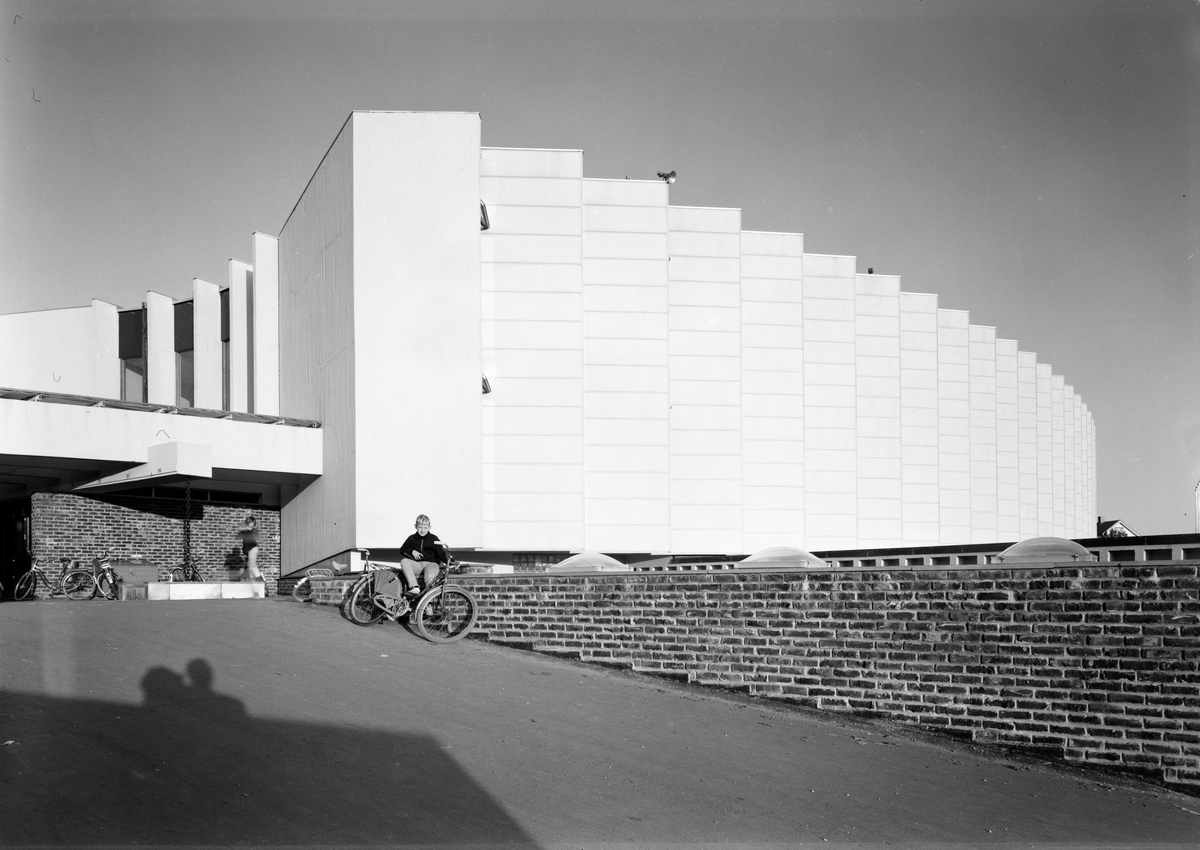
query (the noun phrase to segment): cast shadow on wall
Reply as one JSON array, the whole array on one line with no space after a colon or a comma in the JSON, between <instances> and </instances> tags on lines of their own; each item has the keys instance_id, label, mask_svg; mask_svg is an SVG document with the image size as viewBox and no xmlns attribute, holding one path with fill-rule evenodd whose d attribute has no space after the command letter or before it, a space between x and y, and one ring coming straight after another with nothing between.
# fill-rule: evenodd
<instances>
[{"instance_id":1,"label":"cast shadow on wall","mask_svg":"<svg viewBox=\"0 0 1200 850\"><path fill-rule=\"evenodd\" d=\"M535 848L536 842L449 756L435 737L403 735L355 727L249 717L241 701L213 690L214 673L207 661L197 658L187 665L186 676L162 666L150 668L141 681L144 697L141 705L0 692L0 723L7 741L0 778L0 810L6 811L0 846L23 845L394 845L500 844Z\"/></svg>"}]
</instances>

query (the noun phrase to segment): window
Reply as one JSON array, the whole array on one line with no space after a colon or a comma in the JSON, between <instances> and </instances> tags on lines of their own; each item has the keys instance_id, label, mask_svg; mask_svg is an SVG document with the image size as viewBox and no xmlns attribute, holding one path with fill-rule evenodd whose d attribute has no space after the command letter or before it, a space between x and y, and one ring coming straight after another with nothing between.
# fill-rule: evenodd
<instances>
[{"instance_id":1,"label":"window","mask_svg":"<svg viewBox=\"0 0 1200 850\"><path fill-rule=\"evenodd\" d=\"M230 367L230 289L225 289L220 292L221 337L222 345L222 410L231 410Z\"/></svg>"},{"instance_id":2,"label":"window","mask_svg":"<svg viewBox=\"0 0 1200 850\"><path fill-rule=\"evenodd\" d=\"M193 301L174 303L174 347L176 355L176 406L181 407L193 407L195 400L194 335L194 318Z\"/></svg>"},{"instance_id":3,"label":"window","mask_svg":"<svg viewBox=\"0 0 1200 850\"><path fill-rule=\"evenodd\" d=\"M118 355L121 362L121 401L143 402L147 400L146 389L145 322L145 310L145 308L118 312Z\"/></svg>"}]
</instances>

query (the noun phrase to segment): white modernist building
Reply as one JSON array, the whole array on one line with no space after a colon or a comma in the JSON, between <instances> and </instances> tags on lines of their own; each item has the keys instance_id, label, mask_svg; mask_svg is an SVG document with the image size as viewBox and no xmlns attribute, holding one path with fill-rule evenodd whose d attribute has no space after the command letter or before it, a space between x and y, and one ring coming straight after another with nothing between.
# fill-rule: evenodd
<instances>
[{"instance_id":1,"label":"white modernist building","mask_svg":"<svg viewBox=\"0 0 1200 850\"><path fill-rule=\"evenodd\" d=\"M1088 408L1061 375L962 310L941 308L936 295L903 292L898 276L856 274L854 257L806 253L802 234L744 231L740 209L672 206L665 181L583 178L582 151L484 148L478 114L355 111L343 126L276 238L255 233L253 263L231 262L226 286L196 280L189 302L149 293L144 307L129 312L98 301L88 308L0 316L0 387L133 401L128 408L60 405L31 423L28 394L0 398L0 463L64 457L116 487L122 474L145 482L149 449L168 441L148 418L211 410L186 437L219 458L238 450L253 457L212 464L213 479L271 489L282 508L284 574L352 549L397 547L421 511L452 546L492 551L601 551L611 553L743 553L783 544L811 550L987 543L1039 536L1092 537L1096 513L1095 429ZM77 448L48 444L78 410L120 415L101 470L86 462L102 448L75 422ZM96 484L59 475L60 487ZM53 347L33 344L50 337L75 343Z\"/></svg>"}]
</instances>

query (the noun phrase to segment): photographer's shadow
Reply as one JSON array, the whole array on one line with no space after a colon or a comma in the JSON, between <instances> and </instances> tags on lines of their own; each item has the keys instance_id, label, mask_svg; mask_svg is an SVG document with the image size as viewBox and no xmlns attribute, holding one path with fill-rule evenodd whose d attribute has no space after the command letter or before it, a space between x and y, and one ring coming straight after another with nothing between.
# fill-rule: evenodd
<instances>
[{"instance_id":1,"label":"photographer's shadow","mask_svg":"<svg viewBox=\"0 0 1200 850\"><path fill-rule=\"evenodd\" d=\"M249 844L317 845L498 843L534 847L534 842L450 756L436 738L355 727L252 717L241 700L216 690L216 674L207 660L197 657L180 673L162 665L149 668L140 681L144 699L141 705L0 692L0 718L6 722L6 736L22 743L6 749L8 776L0 775L5 807L28 816L6 820L0 845ZM70 787L87 791L72 797L72 806L51 806L69 775Z\"/></svg>"}]
</instances>

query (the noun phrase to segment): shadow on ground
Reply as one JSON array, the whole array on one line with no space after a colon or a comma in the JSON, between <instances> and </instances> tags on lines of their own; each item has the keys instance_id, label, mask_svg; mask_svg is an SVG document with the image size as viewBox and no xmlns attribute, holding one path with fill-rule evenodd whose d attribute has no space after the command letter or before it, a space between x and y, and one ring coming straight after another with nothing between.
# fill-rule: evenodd
<instances>
[{"instance_id":1,"label":"shadow on ground","mask_svg":"<svg viewBox=\"0 0 1200 850\"><path fill-rule=\"evenodd\" d=\"M46 844L159 845L241 844L326 845L383 844L536 844L449 756L434 737L377 732L367 728L261 719L248 716L241 701L213 690L214 672L207 661L196 658L183 673L159 666L148 669L141 681L145 701L137 705L0 692L0 845Z\"/></svg>"}]
</instances>

